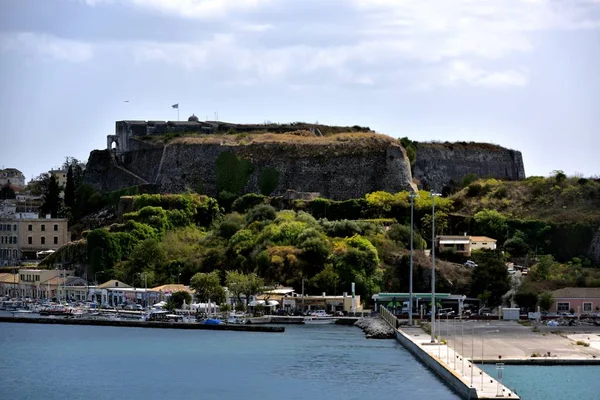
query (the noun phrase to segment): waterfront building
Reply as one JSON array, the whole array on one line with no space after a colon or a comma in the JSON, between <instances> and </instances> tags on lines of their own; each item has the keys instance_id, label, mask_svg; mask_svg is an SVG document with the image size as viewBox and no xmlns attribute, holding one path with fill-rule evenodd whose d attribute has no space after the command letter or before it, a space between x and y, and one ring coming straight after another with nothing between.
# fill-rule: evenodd
<instances>
[{"instance_id":1,"label":"waterfront building","mask_svg":"<svg viewBox=\"0 0 600 400\"><path fill-rule=\"evenodd\" d=\"M304 312L311 310L324 310L328 312L334 312L338 311L347 312L352 312L352 296L345 293L341 295L327 295L324 293L321 295L308 295L294 294L291 296L283 296L279 297L274 295L269 296L267 301L278 301L283 309L289 311L300 310ZM355 312L363 312L360 295L355 295ZM259 298L265 299L265 296L259 296Z\"/></svg>"},{"instance_id":2,"label":"waterfront building","mask_svg":"<svg viewBox=\"0 0 600 400\"><path fill-rule=\"evenodd\" d=\"M0 266L10 266L15 265L19 262L18 224L11 218L0 218Z\"/></svg>"},{"instance_id":3,"label":"waterfront building","mask_svg":"<svg viewBox=\"0 0 600 400\"><path fill-rule=\"evenodd\" d=\"M0 273L0 296L18 297L19 288L19 274L15 273Z\"/></svg>"},{"instance_id":4,"label":"waterfront building","mask_svg":"<svg viewBox=\"0 0 600 400\"><path fill-rule=\"evenodd\" d=\"M65 299L65 293L64 286L79 283L82 279L74 276L74 271L70 270L48 269L49 270L37 269L20 269L19 274L18 297L24 298L47 299L58 298Z\"/></svg>"},{"instance_id":5,"label":"waterfront building","mask_svg":"<svg viewBox=\"0 0 600 400\"><path fill-rule=\"evenodd\" d=\"M569 288L558 289L552 292L554 300L553 304L549 311L553 313L570 313L585 314L600 313L600 288L567 287Z\"/></svg>"}]
</instances>

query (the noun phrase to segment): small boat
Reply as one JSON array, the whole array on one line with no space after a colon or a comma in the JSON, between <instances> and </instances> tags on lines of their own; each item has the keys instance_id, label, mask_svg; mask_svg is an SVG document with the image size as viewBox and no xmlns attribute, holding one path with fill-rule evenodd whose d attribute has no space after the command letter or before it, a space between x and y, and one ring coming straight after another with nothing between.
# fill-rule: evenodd
<instances>
[{"instance_id":1,"label":"small boat","mask_svg":"<svg viewBox=\"0 0 600 400\"><path fill-rule=\"evenodd\" d=\"M237 313L231 312L227 319L227 324L246 324L247 322L245 318L245 314L241 313Z\"/></svg>"},{"instance_id":2,"label":"small boat","mask_svg":"<svg viewBox=\"0 0 600 400\"><path fill-rule=\"evenodd\" d=\"M304 324L315 325L335 324L336 320L335 318L331 318L311 317L308 317L304 318Z\"/></svg>"},{"instance_id":3,"label":"small boat","mask_svg":"<svg viewBox=\"0 0 600 400\"><path fill-rule=\"evenodd\" d=\"M204 320L203 324L208 325L218 325L223 323L220 319L208 318L205 320Z\"/></svg>"}]
</instances>

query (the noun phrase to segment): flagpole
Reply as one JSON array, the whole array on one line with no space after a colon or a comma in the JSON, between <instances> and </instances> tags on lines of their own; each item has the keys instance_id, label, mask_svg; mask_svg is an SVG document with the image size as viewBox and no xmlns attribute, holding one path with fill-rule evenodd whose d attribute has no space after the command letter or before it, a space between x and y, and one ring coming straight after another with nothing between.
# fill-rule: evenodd
<instances>
[{"instance_id":1,"label":"flagpole","mask_svg":"<svg viewBox=\"0 0 600 400\"><path fill-rule=\"evenodd\" d=\"M176 104L178 104L177 111L178 119L178 123L180 121L179 114L179 103Z\"/></svg>"}]
</instances>

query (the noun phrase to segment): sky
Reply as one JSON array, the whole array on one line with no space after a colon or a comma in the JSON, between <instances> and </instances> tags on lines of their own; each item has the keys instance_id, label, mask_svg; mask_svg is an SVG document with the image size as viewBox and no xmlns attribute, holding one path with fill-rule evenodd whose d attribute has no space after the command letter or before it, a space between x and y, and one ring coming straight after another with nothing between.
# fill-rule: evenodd
<instances>
[{"instance_id":1,"label":"sky","mask_svg":"<svg viewBox=\"0 0 600 400\"><path fill-rule=\"evenodd\" d=\"M117 120L177 120L177 110L170 106L178 103L182 121L194 113L200 118L240 123L305 121L336 125L362 125L387 135L421 141L469 141L490 142L523 152L526 176L547 175L561 169L569 175L600 176L600 0L0 0L0 166L19 168L28 180L62 163L67 155L86 161L92 149L104 149Z\"/></svg>"}]
</instances>

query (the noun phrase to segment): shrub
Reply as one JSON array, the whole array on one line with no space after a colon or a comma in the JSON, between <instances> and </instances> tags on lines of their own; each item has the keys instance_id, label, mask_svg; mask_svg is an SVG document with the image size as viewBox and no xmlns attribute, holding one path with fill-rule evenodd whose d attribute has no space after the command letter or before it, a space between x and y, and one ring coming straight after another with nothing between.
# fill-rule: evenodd
<instances>
[{"instance_id":1,"label":"shrub","mask_svg":"<svg viewBox=\"0 0 600 400\"><path fill-rule=\"evenodd\" d=\"M232 210L240 213L244 213L248 210L256 206L265 202L266 196L253 193L248 193L238 198L233 202L232 206Z\"/></svg>"},{"instance_id":2,"label":"shrub","mask_svg":"<svg viewBox=\"0 0 600 400\"><path fill-rule=\"evenodd\" d=\"M247 213L246 220L248 224L257 221L270 221L275 220L277 216L275 208L269 205L258 205L252 209Z\"/></svg>"},{"instance_id":3,"label":"shrub","mask_svg":"<svg viewBox=\"0 0 600 400\"><path fill-rule=\"evenodd\" d=\"M267 196L274 192L279 185L279 173L276 169L271 167L267 167L261 172L258 179L259 189L263 195Z\"/></svg>"}]
</instances>

